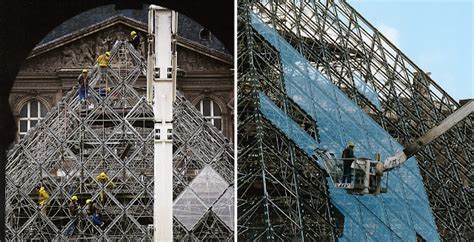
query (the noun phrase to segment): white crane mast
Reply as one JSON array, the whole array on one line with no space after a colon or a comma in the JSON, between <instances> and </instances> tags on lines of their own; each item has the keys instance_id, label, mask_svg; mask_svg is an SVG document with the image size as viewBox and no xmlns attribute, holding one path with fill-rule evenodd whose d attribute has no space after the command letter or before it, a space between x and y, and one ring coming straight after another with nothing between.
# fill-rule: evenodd
<instances>
[{"instance_id":1,"label":"white crane mast","mask_svg":"<svg viewBox=\"0 0 474 242\"><path fill-rule=\"evenodd\" d=\"M154 5L150 5L149 9L148 30L147 86L147 101L153 105L155 134L154 141L154 198L153 213L154 241L173 241L173 172L173 105L176 95L176 47L177 13L168 9Z\"/></svg>"}]
</instances>

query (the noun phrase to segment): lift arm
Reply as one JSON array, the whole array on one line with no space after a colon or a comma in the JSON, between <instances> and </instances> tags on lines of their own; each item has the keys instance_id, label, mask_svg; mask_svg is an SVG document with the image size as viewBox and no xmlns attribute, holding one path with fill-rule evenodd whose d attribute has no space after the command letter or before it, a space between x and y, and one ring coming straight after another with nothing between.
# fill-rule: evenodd
<instances>
[{"instance_id":1,"label":"lift arm","mask_svg":"<svg viewBox=\"0 0 474 242\"><path fill-rule=\"evenodd\" d=\"M394 156L387 158L382 165L382 163L377 164L376 170L378 174L382 174L383 172L391 170L401 165L408 159L418 152L422 148L430 143L438 137L447 131L452 127L474 112L474 99L465 104L454 112L445 119L438 125L429 130L427 133L410 144L402 151Z\"/></svg>"}]
</instances>

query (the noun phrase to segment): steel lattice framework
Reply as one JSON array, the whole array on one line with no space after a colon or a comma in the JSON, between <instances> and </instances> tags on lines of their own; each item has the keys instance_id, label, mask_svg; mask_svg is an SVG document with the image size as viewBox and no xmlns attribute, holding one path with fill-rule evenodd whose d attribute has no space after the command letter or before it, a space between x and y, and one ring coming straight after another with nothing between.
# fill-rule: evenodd
<instances>
[{"instance_id":1,"label":"steel lattice framework","mask_svg":"<svg viewBox=\"0 0 474 242\"><path fill-rule=\"evenodd\" d=\"M7 240L22 241L28 239L48 241L66 239L64 232L74 219L68 211L68 205L73 194L78 196L81 207L88 198L98 201L99 213L106 226L102 227L97 226L84 216L79 219L73 238L94 241L100 239L111 240L124 239L136 241L150 241L153 237L151 226L153 225L153 148L154 132L153 109L146 101L144 87L138 84L137 79L146 72L146 63L133 47L125 41L117 41L113 47L105 85L96 66L90 72L91 82L87 106L91 104L95 107L86 107L79 102L76 88L69 92L55 108L10 151L7 164L6 211ZM208 123L196 109L178 93L174 106L174 212L174 235L176 239L186 241L216 240L224 241L233 239L233 147L218 130ZM50 196L43 211L38 205L38 194L34 188L42 183ZM96 176L105 171L115 186L107 186L97 181ZM106 96L100 96L96 89L105 87L112 88ZM105 194L104 202L100 202L101 193Z\"/></svg>"},{"instance_id":2,"label":"steel lattice framework","mask_svg":"<svg viewBox=\"0 0 474 242\"><path fill-rule=\"evenodd\" d=\"M258 92L262 91L273 100L276 104L305 129L308 134L317 139L318 135L316 123L306 113L287 97L283 90L281 66L277 52L252 30L248 20L248 3L239 2L238 35L238 143L239 150L238 157L238 238L243 240L314 241L333 241L340 232L343 221L338 211L330 203L326 184L324 178L326 174L316 166L314 160L306 155L278 129L273 126L262 114L260 110Z\"/></svg>"},{"instance_id":3,"label":"steel lattice framework","mask_svg":"<svg viewBox=\"0 0 474 242\"><path fill-rule=\"evenodd\" d=\"M242 1L238 4L243 6L240 12L253 12L269 26L277 32L341 90L366 112L401 144L406 145L441 121L459 107L459 104L355 10L343 1ZM473 159L472 148L472 116L459 124L418 153L417 157L430 203L441 238L445 240L470 240L469 231L473 231L472 194L469 189L473 186L469 176L469 168ZM246 90L250 87L261 90L285 111L283 96L277 92L281 84L277 56L271 53L271 48L266 48L264 41L258 42L258 38L244 23L250 21L241 13L239 28L239 113L239 131L246 131L245 122L241 117L248 108L245 100L252 100L250 92ZM311 123L299 122L310 135L315 133ZM244 134L239 134L239 147L245 147ZM239 172L243 174L249 173L239 162Z\"/></svg>"}]
</instances>

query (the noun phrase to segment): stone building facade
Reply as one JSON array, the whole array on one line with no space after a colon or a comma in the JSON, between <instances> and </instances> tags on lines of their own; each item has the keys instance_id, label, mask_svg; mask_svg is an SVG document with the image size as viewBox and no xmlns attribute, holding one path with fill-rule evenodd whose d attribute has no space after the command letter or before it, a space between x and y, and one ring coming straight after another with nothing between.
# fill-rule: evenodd
<instances>
[{"instance_id":1,"label":"stone building facade","mask_svg":"<svg viewBox=\"0 0 474 242\"><path fill-rule=\"evenodd\" d=\"M110 5L91 10L83 13L65 22L47 35L33 50L21 68L10 94L10 105L18 125L19 139L42 118L77 82L77 77L83 69L88 69L92 67L98 55L110 49L116 40L129 39L129 34L133 29L141 36L142 42L140 52L146 59L147 15L147 7L140 10L116 10ZM233 57L214 36L202 26L183 15L179 15L178 24L178 68L177 87L180 92L202 112L209 122L213 123L229 140L233 141L234 90ZM146 77L142 75L138 81L142 83L145 91L146 85Z\"/></svg>"}]
</instances>

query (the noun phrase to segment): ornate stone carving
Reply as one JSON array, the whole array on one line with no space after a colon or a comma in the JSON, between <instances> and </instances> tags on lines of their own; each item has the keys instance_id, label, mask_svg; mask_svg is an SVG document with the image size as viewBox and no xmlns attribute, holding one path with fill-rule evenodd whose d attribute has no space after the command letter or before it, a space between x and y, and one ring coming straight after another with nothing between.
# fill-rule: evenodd
<instances>
[{"instance_id":1,"label":"ornate stone carving","mask_svg":"<svg viewBox=\"0 0 474 242\"><path fill-rule=\"evenodd\" d=\"M121 24L116 24L106 29L88 36L79 39L66 45L50 51L46 53L41 54L26 61L21 70L25 72L55 72L60 69L65 68L74 68L89 67L93 65L98 55L106 51L111 49L115 41L119 39L128 39L131 28ZM224 71L228 71L232 68L229 64L216 60L194 51L181 47L178 51L178 66L186 71L196 71L209 72L216 71L220 72ZM145 45L143 42L146 38L146 33L138 32L142 39L142 43L140 47L140 52L145 54Z\"/></svg>"},{"instance_id":2,"label":"ornate stone carving","mask_svg":"<svg viewBox=\"0 0 474 242\"><path fill-rule=\"evenodd\" d=\"M30 59L23 65L21 70L27 72L54 72L63 68L74 68L89 67L93 65L98 55L111 49L116 40L128 39L128 34L132 29L126 26L121 26L121 24L117 24L90 36L86 36L66 45L53 50ZM144 49L144 45L142 42L141 49L141 53L145 53ZM146 35L145 33L139 33L142 37L143 40Z\"/></svg>"},{"instance_id":3,"label":"ornate stone carving","mask_svg":"<svg viewBox=\"0 0 474 242\"><path fill-rule=\"evenodd\" d=\"M46 94L48 95L41 95L42 98L48 102L43 104L48 108L49 111L52 107L54 107L56 103L55 100L55 95L51 94Z\"/></svg>"},{"instance_id":4,"label":"ornate stone carving","mask_svg":"<svg viewBox=\"0 0 474 242\"><path fill-rule=\"evenodd\" d=\"M20 94L11 94L9 98L10 107L12 111L15 114L13 115L17 115L17 111L15 105L20 102L20 100L24 98L24 95Z\"/></svg>"},{"instance_id":5,"label":"ornate stone carving","mask_svg":"<svg viewBox=\"0 0 474 242\"><path fill-rule=\"evenodd\" d=\"M178 66L186 71L230 71L231 65L224 63L206 56L194 51L189 50L181 47L178 51Z\"/></svg>"},{"instance_id":6,"label":"ornate stone carving","mask_svg":"<svg viewBox=\"0 0 474 242\"><path fill-rule=\"evenodd\" d=\"M55 97L55 93L50 93L46 94L38 92L36 90L34 91L30 91L22 93L14 94L10 95L9 99L10 107L14 115L18 115L18 114L23 106L24 105L30 100L37 100L44 104L49 111L56 103Z\"/></svg>"}]
</instances>

